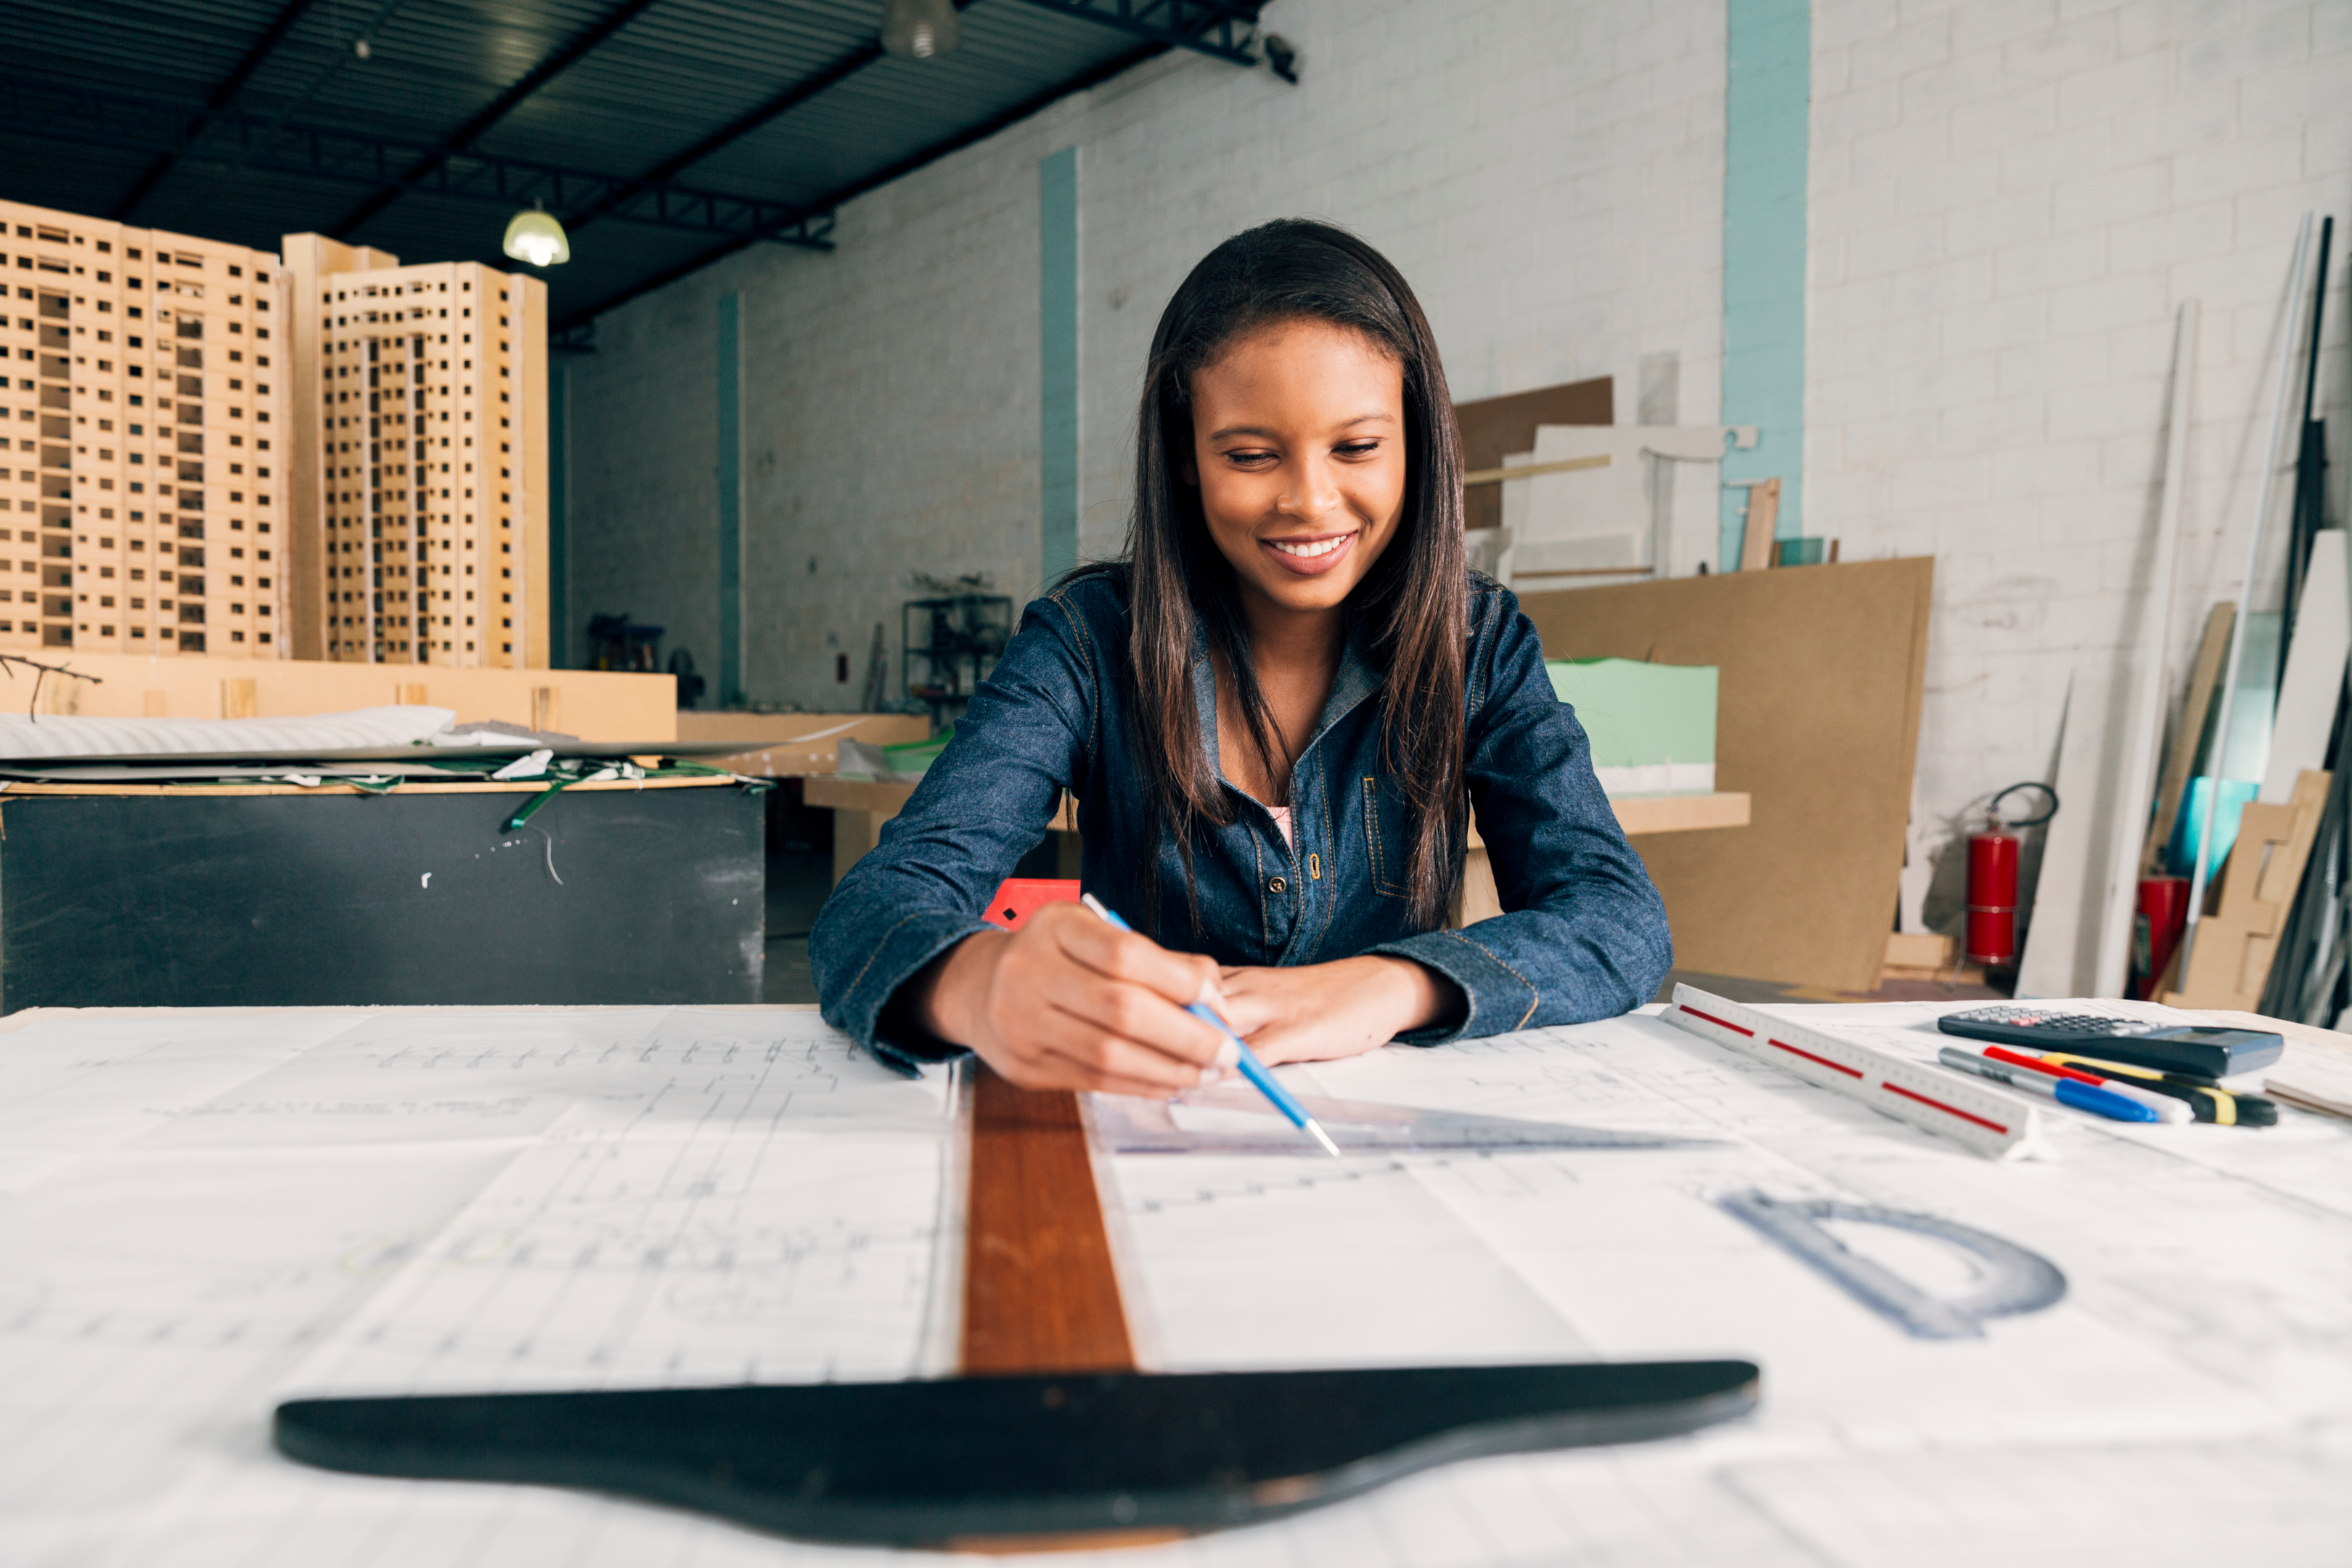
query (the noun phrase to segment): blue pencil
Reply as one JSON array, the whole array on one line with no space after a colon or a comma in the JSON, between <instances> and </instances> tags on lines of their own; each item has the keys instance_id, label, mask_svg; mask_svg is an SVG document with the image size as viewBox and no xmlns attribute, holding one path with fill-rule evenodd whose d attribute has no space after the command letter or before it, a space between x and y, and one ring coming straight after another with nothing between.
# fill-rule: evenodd
<instances>
[{"instance_id":1,"label":"blue pencil","mask_svg":"<svg viewBox=\"0 0 2352 1568\"><path fill-rule=\"evenodd\" d=\"M1239 1070L1293 1125L1314 1137L1333 1158L1341 1157L1341 1152L1329 1136L1258 1059L1250 1047L1213 1008L1196 1002L1185 1009L1222 1033L1237 1047ZM1090 893L1082 895L1082 904L1118 930L1131 931L1133 928Z\"/></svg>"}]
</instances>

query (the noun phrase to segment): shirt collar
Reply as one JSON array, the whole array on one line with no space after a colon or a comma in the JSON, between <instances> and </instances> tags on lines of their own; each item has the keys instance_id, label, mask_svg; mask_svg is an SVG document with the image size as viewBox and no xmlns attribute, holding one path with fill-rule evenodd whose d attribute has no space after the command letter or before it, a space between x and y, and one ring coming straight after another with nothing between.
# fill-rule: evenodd
<instances>
[{"instance_id":1,"label":"shirt collar","mask_svg":"<svg viewBox=\"0 0 2352 1568\"><path fill-rule=\"evenodd\" d=\"M1300 753L1301 757L1353 709L1380 689L1383 678L1371 658L1370 636L1358 617L1350 617L1334 682L1309 740ZM1193 621L1192 675L1196 715L1202 744L1213 772L1223 778L1217 731L1213 668L1204 626L1196 615Z\"/></svg>"}]
</instances>

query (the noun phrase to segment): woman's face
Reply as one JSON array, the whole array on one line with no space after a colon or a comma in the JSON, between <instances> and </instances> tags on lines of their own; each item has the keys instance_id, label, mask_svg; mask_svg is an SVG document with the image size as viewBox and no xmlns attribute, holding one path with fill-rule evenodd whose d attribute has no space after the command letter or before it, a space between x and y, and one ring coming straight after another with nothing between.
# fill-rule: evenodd
<instances>
[{"instance_id":1,"label":"woman's face","mask_svg":"<svg viewBox=\"0 0 2352 1568\"><path fill-rule=\"evenodd\" d=\"M1187 478L1197 483L1208 530L1249 596L1292 612L1335 609L1367 574L1397 533L1407 483L1402 365L1360 332L1318 320L1297 320L1263 327L1236 340L1192 377L1193 454Z\"/></svg>"}]
</instances>

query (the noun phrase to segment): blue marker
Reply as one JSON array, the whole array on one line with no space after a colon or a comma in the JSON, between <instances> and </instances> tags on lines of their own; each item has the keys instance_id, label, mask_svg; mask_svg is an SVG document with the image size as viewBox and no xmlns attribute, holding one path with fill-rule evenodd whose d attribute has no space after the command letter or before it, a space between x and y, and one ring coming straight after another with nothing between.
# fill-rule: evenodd
<instances>
[{"instance_id":1,"label":"blue marker","mask_svg":"<svg viewBox=\"0 0 2352 1568\"><path fill-rule=\"evenodd\" d=\"M1246 1043L1208 1005L1197 1003L1188 1005L1186 1011L1212 1026L1232 1041L1238 1050L1238 1067L1243 1075L1267 1098L1293 1125L1314 1137L1333 1158L1341 1158L1341 1152L1328 1135L1258 1059ZM1119 931L1132 931L1133 928L1090 893L1081 895L1084 906Z\"/></svg>"},{"instance_id":2,"label":"blue marker","mask_svg":"<svg viewBox=\"0 0 2352 1568\"><path fill-rule=\"evenodd\" d=\"M1940 1049L1937 1056L1944 1065L2081 1110L2122 1121L2154 1122L2161 1120L2158 1112L2147 1106L2105 1089L1993 1061L1969 1051L1948 1047Z\"/></svg>"}]
</instances>

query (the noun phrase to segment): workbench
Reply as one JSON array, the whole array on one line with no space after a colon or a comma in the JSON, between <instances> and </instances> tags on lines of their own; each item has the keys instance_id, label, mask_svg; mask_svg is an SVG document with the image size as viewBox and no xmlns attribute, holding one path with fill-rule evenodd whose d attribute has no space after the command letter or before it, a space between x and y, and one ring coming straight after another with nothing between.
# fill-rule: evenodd
<instances>
[{"instance_id":1,"label":"workbench","mask_svg":"<svg viewBox=\"0 0 2352 1568\"><path fill-rule=\"evenodd\" d=\"M2341 1564L2352 1545L2352 1125L2290 1110L2277 1129L2136 1128L2060 1116L2050 1162L1996 1163L1664 1024L1644 1016L1283 1070L1299 1093L1665 1138L1651 1146L1352 1154L1221 1152L1216 1110L1189 1152L1121 1153L1100 1130L1153 1102L1089 1103L1100 1211L1132 1361L1172 1371L1736 1355L1763 1368L1756 1415L1668 1442L1453 1463L1291 1520L1157 1546L1051 1554L1048 1566L1697 1564ZM930 1378L978 1364L963 1278L1006 1211L1001 1177L982 1172L961 1068L896 1077L798 1008L35 1010L0 1026L0 1562L331 1568L395 1563L717 1567L869 1561L612 1497L534 1487L375 1479L303 1468L269 1449L272 1407L298 1394L650 1387ZM1957 1338L1921 1339L1726 1212L1723 1198L1756 1194L1977 1226L2062 1271L2063 1298ZM1966 1292L1967 1272L1913 1236L1858 1224L1838 1234L1921 1289ZM1922 1032L1933 1007L1786 1008ZM1017 1358L1092 1354L1050 1335ZM1012 1260L996 1289L1049 1271ZM998 1323L1042 1321L1015 1300Z\"/></svg>"}]
</instances>

